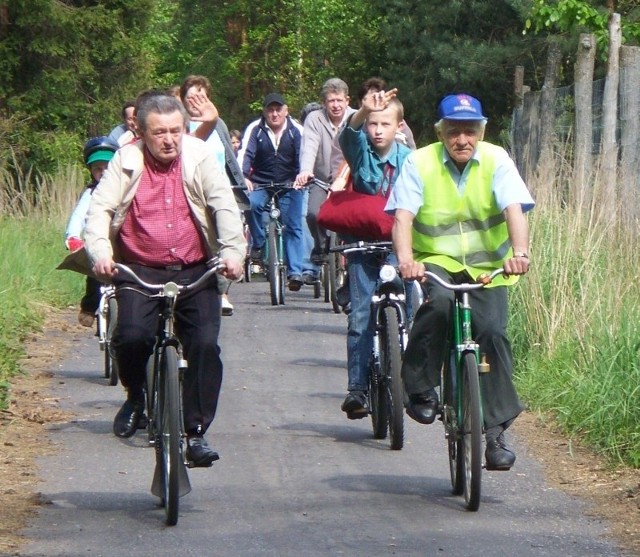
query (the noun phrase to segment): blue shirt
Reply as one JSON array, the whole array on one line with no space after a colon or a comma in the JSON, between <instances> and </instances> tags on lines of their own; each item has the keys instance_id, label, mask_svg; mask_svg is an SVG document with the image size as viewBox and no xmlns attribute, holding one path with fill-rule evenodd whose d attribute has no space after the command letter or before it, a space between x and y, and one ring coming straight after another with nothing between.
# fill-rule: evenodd
<instances>
[{"instance_id":1,"label":"blue shirt","mask_svg":"<svg viewBox=\"0 0 640 557\"><path fill-rule=\"evenodd\" d=\"M510 205L516 203L521 204L523 213L533 209L535 203L519 173L513 161L504 149L500 149L498 159L491 186L498 208L503 210ZM389 213L394 213L396 209L405 209L416 215L423 203L423 188L427 186L420 177L415 162L415 158L412 154L408 158L403 166L385 210ZM443 149L443 162L457 186L459 193L463 193L467 182L470 169L472 164L483 164L476 150L462 173L451 159L446 149Z\"/></svg>"},{"instance_id":2,"label":"blue shirt","mask_svg":"<svg viewBox=\"0 0 640 557\"><path fill-rule=\"evenodd\" d=\"M350 167L354 190L363 193L376 194L382 189L383 194L395 183L405 160L411 152L409 148L394 141L388 152L383 158L374 150L363 127L355 129L347 125L339 136L340 145L345 159ZM394 169L392 173L387 169L389 165Z\"/></svg>"}]
</instances>

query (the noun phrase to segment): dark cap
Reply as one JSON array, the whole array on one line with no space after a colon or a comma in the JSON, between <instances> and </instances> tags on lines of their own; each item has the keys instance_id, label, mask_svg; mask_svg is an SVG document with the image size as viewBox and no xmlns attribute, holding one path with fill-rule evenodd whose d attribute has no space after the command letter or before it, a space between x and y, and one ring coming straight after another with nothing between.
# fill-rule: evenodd
<instances>
[{"instance_id":1,"label":"dark cap","mask_svg":"<svg viewBox=\"0 0 640 557\"><path fill-rule=\"evenodd\" d=\"M263 108L265 108L272 104L285 105L286 103L282 95L278 93L271 93L266 95L263 102Z\"/></svg>"},{"instance_id":2,"label":"dark cap","mask_svg":"<svg viewBox=\"0 0 640 557\"><path fill-rule=\"evenodd\" d=\"M439 104L438 109L438 115L440 119L455 120L485 120L486 118L483 114L481 103L478 99L467 94L457 94L444 97Z\"/></svg>"}]
</instances>

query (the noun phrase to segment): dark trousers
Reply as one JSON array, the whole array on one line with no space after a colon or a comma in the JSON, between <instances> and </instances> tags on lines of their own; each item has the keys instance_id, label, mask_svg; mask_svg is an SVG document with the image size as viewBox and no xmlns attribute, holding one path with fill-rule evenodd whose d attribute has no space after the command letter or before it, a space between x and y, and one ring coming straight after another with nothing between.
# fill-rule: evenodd
<instances>
[{"instance_id":1,"label":"dark trousers","mask_svg":"<svg viewBox=\"0 0 640 557\"><path fill-rule=\"evenodd\" d=\"M470 302L472 309L472 334L490 365L490 373L480 374L480 381L484 418L486 429L501 424L508 425L523 409L512 381L512 355L511 346L506 334L508 314L508 303L507 286L470 291ZM423 286L425 302L416 313L403 361L402 374L407 394L420 393L439 385L442 365L449 352L449 336L454 298L454 293L437 284L432 280L428 280ZM469 282L469 276L453 275L435 265L428 265L429 270L451 282Z\"/></svg>"},{"instance_id":2,"label":"dark trousers","mask_svg":"<svg viewBox=\"0 0 640 557\"><path fill-rule=\"evenodd\" d=\"M95 313L97 310L99 305L101 294L100 289L101 283L97 280L91 277L87 276L86 280L85 293L81 300L80 305L82 312Z\"/></svg>"},{"instance_id":3,"label":"dark trousers","mask_svg":"<svg viewBox=\"0 0 640 557\"><path fill-rule=\"evenodd\" d=\"M186 431L194 430L200 425L205 432L215 417L222 379L223 369L218 342L221 310L216 278L212 277L206 286L196 291L180 295L176 304L176 332L183 346L184 356L189 364L184 377L183 388L184 423ZM130 397L140 397L144 389L146 363L152 352L159 322L160 301L131 290L117 289L118 311L118 325L113 341L118 361L121 380ZM207 270L204 264L179 271L157 269L131 264L131 268L144 280L151 283L164 283L172 280L179 284L193 282ZM140 288L129 281L115 280L117 286L124 285Z\"/></svg>"}]
</instances>

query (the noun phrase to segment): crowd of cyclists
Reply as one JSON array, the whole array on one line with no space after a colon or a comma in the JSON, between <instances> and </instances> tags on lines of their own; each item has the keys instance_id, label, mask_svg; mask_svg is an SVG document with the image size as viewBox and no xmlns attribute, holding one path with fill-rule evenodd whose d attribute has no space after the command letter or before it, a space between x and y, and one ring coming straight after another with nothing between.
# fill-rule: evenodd
<instances>
[{"instance_id":1,"label":"crowd of cyclists","mask_svg":"<svg viewBox=\"0 0 640 557\"><path fill-rule=\"evenodd\" d=\"M244 257L258 264L263 259L265 211L270 196L256 185L288 182L293 187L280 197L289 290L294 292L317 281L319 270L328 255L328 232L317 222L320 209L330 193L319 187L308 187L313 178L337 185L348 167L350 190L387 199L384 213L393 215L394 253L389 258L405 279L420 282L426 301L415 313L402 371L409 416L421 424L432 424L438 412L437 387L451 311L451 294L425 279L425 265L452 282L475 280L483 273L502 267L506 275L491 287L474 292L474 333L493 371L482 379L487 469L510 470L516 454L507 446L504 433L523 409L512 382L512 354L507 334L507 286L529 270L529 239L525 213L535 205L511 158L503 149L484 140L486 119L480 100L468 94L444 95L437 108L436 143L417 149L396 90L377 77L366 80L358 90L358 107L352 108L347 83L336 77L324 82L319 101L307 104L299 118L292 117L284 94L272 91L263 98L261 115L241 131L227 128L212 100L212 86L206 77L193 75L171 90L146 92L123 105L122 121L107 135L88 140L82 156L92 176L69 221L65 242L70 251L86 248L92 268L78 318L82 326L92 326L99 298L100 281L120 281L113 269L116 261L140 266L150 276L194 278L212 252L220 252L228 269L207 292L217 300L206 303L208 313L198 325L213 324L211 334L197 334L188 314L202 299L183 302L183 322L189 322L192 339L184 339L190 370L184 397L192 460L208 465L219 457L202 438L214 417L223 372L217 339L221 316L234 314L228 287L241 277ZM349 420L368 416L367 387L373 332L369 306L381 262L379 257L360 253L347 256L348 280L342 297L347 315L348 392L341 407ZM144 422L143 364L152 344L153 319L146 318L143 334L134 329L141 324L137 312L149 312L127 294L114 343L127 399L114 421L114 434L129 438ZM251 250L246 249L243 219L251 232ZM357 229L343 239L370 239Z\"/></svg>"}]
</instances>

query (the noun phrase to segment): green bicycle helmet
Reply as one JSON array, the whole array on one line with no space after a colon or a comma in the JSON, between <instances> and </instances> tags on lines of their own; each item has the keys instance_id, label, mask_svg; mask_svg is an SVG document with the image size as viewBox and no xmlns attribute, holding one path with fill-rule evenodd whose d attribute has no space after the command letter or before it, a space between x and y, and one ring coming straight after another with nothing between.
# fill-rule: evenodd
<instances>
[{"instance_id":1,"label":"green bicycle helmet","mask_svg":"<svg viewBox=\"0 0 640 557\"><path fill-rule=\"evenodd\" d=\"M83 155L84 161L87 166L97 161L104 161L108 162L112 159L114 154L119 148L118 144L106 136L100 136L89 139L86 143L83 149Z\"/></svg>"}]
</instances>

